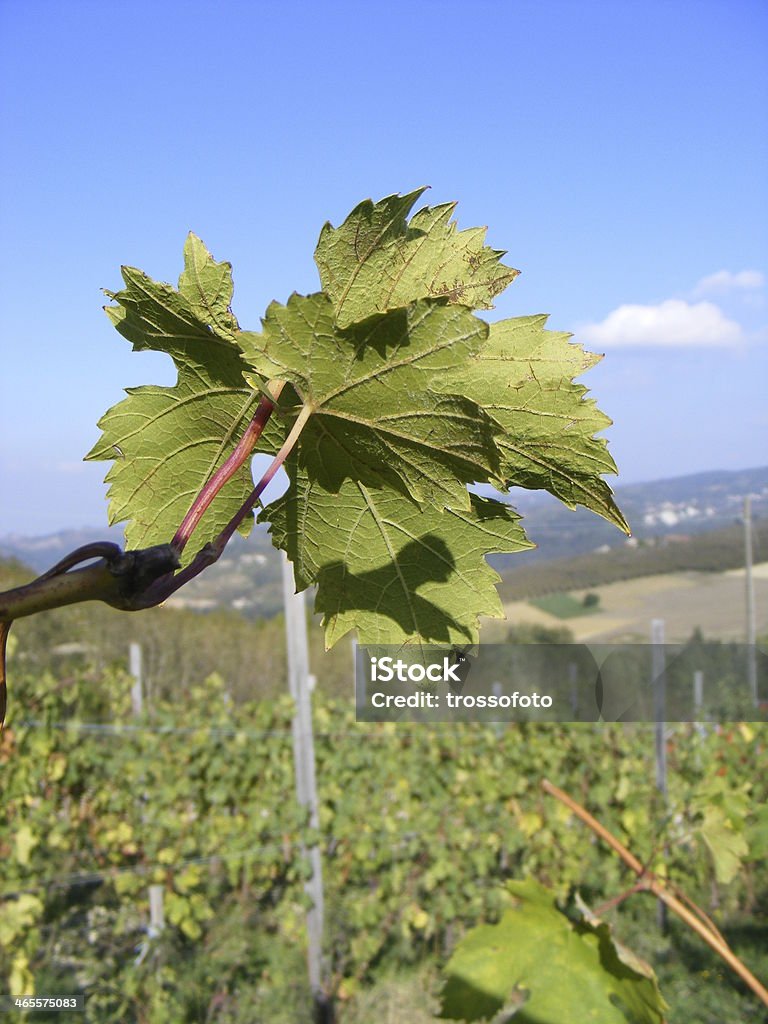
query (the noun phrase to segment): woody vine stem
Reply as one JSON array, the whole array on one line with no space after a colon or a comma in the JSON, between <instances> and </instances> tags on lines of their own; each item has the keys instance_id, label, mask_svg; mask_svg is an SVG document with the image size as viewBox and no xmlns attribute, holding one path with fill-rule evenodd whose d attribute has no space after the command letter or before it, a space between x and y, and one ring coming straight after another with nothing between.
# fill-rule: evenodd
<instances>
[{"instance_id":1,"label":"woody vine stem","mask_svg":"<svg viewBox=\"0 0 768 1024\"><path fill-rule=\"evenodd\" d=\"M638 881L631 891L649 891L661 900L707 943L739 976L752 990L764 1004L768 1005L768 991L729 947L723 937L702 911L692 903L692 911L655 875L647 870L631 852L581 805L566 793L545 778L541 783L542 790L560 801L574 813L605 842L609 845L638 877Z\"/></svg>"},{"instance_id":2,"label":"woody vine stem","mask_svg":"<svg viewBox=\"0 0 768 1024\"><path fill-rule=\"evenodd\" d=\"M268 388L270 397L263 395L240 441L225 462L200 491L169 544L125 552L112 542L95 542L76 548L45 573L30 583L0 594L0 728L4 720L6 704L6 646L10 627L15 619L86 600L100 600L120 610L133 611L156 606L218 560L232 536L259 501L261 495L291 452L313 410L307 403L303 406L281 448L244 503L216 539L203 547L188 566L177 572L180 556L202 517L220 491L249 457L277 404L286 382L271 381ZM94 564L81 566L98 558Z\"/></svg>"},{"instance_id":3,"label":"woody vine stem","mask_svg":"<svg viewBox=\"0 0 768 1024\"><path fill-rule=\"evenodd\" d=\"M179 557L203 515L219 492L249 457L276 405L285 382L271 382L270 389L271 398L262 398L240 441L229 457L199 493L169 544L128 552L109 542L87 544L70 553L53 567L31 583L0 594L0 622L9 625L15 619L80 601L98 599L122 610L139 610L157 605L218 559L234 533L258 502L262 493L292 450L312 410L304 405L279 452L241 507L215 541L206 545L186 568L177 573ZM98 564L78 569L74 567L99 558Z\"/></svg>"}]
</instances>

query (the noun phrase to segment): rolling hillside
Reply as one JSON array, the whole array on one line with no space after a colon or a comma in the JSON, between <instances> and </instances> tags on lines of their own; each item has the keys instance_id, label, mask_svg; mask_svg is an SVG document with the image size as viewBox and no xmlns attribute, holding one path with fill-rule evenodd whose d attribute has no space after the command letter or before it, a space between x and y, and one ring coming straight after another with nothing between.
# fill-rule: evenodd
<instances>
[{"instance_id":1,"label":"rolling hillside","mask_svg":"<svg viewBox=\"0 0 768 1024\"><path fill-rule=\"evenodd\" d=\"M519 564L502 571L501 595L504 602L520 600L557 592L589 588L634 578L690 571L713 573L736 569L744 565L744 533L742 525L732 525L695 535L658 537L631 546L626 544L606 551L596 551L572 557ZM755 562L768 560L768 518L753 522L753 548Z\"/></svg>"},{"instance_id":2,"label":"rolling hillside","mask_svg":"<svg viewBox=\"0 0 768 1024\"><path fill-rule=\"evenodd\" d=\"M630 542L612 526L583 509L572 511L542 493L516 490L509 497L523 515L525 528L538 549L520 554L492 556L490 561L503 575L502 598L505 602L642 576L685 570L716 571L738 567L743 561L743 538L740 523L744 494L752 494L755 523L755 560L768 558L768 466L735 472L718 471L616 488L617 499L634 530ZM279 558L264 527L256 526L248 539L235 535L221 560L167 603L201 612L226 607L252 618L271 617L282 608ZM96 539L123 540L120 528L97 528L91 530L65 531L45 537L6 536L0 539L0 556L15 558L41 573L75 547Z\"/></svg>"}]
</instances>

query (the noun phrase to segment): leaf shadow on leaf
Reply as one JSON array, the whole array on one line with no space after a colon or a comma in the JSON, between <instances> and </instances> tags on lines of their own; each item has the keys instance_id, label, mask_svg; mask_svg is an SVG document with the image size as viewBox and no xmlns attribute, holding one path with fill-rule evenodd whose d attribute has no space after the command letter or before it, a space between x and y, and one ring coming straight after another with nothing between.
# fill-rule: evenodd
<instances>
[{"instance_id":1,"label":"leaf shadow on leaf","mask_svg":"<svg viewBox=\"0 0 768 1024\"><path fill-rule=\"evenodd\" d=\"M406 307L382 313L376 313L362 321L353 324L346 328L335 327L339 338L350 345L355 350L355 361L361 361L364 357L367 349L374 349L382 359L386 359L389 351L393 349L407 349L411 341L409 330L408 309Z\"/></svg>"},{"instance_id":2,"label":"leaf shadow on leaf","mask_svg":"<svg viewBox=\"0 0 768 1024\"><path fill-rule=\"evenodd\" d=\"M368 349L374 349L382 359L387 359L392 350L407 352L412 343L410 310L416 305L413 303L408 306L372 314L364 320L352 324L345 328L335 325L335 330L339 338L347 343L354 349L356 362L363 359ZM448 307L450 304L446 296L429 297L430 307Z\"/></svg>"},{"instance_id":3,"label":"leaf shadow on leaf","mask_svg":"<svg viewBox=\"0 0 768 1024\"><path fill-rule=\"evenodd\" d=\"M441 1015L442 1019L459 1020L466 1022L483 1021L490 1021L502 1013L503 1005L496 994L483 990L464 977L453 975L447 979L442 993L443 1007ZM515 1007L514 1017L519 1008Z\"/></svg>"},{"instance_id":4,"label":"leaf shadow on leaf","mask_svg":"<svg viewBox=\"0 0 768 1024\"><path fill-rule=\"evenodd\" d=\"M427 534L416 541L407 542L389 563L360 574L351 573L342 561L332 562L321 569L317 579L322 592L333 595L333 603L315 605L328 618L352 612L372 612L392 620L406 636L415 635L432 642L452 641L451 629L472 640L471 632L443 609L416 591L429 583L446 583L454 571L456 561L446 542L437 535ZM434 555L428 568L424 562L425 547Z\"/></svg>"}]
</instances>

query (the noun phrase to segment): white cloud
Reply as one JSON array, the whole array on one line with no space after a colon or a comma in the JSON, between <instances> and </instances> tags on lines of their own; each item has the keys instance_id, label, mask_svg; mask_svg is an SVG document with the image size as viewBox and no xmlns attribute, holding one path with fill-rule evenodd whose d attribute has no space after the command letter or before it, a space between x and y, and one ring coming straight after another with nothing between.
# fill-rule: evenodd
<instances>
[{"instance_id":1,"label":"white cloud","mask_svg":"<svg viewBox=\"0 0 768 1024\"><path fill-rule=\"evenodd\" d=\"M711 347L736 345L745 341L741 326L726 317L717 305L704 301L693 304L680 299L668 299L656 305L625 304L612 311L599 323L588 324L579 331L579 337L593 344L606 347L650 346L665 347Z\"/></svg>"},{"instance_id":2,"label":"white cloud","mask_svg":"<svg viewBox=\"0 0 768 1024\"><path fill-rule=\"evenodd\" d=\"M727 270L721 270L700 279L693 289L693 295L698 296L715 293L723 293L737 291L751 291L763 288L765 284L765 277L763 273L757 270L747 269L735 273Z\"/></svg>"}]
</instances>

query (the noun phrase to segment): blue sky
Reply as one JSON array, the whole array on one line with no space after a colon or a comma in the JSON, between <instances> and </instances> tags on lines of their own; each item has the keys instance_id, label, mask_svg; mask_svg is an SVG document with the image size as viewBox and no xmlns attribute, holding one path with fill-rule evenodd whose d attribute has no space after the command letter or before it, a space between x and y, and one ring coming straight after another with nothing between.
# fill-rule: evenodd
<instances>
[{"instance_id":1,"label":"blue sky","mask_svg":"<svg viewBox=\"0 0 768 1024\"><path fill-rule=\"evenodd\" d=\"M318 287L312 252L323 221L338 223L359 200L430 184L429 202L458 201L459 226L489 225L488 241L523 272L500 300L493 317L549 312L551 327L568 330L607 358L583 380L615 423L607 435L625 483L703 470L763 465L768 459L768 9L762 0L516 0L505 2L342 3L51 2L4 0L0 5L0 202L2 333L0 371L0 532L38 533L106 522L104 465L79 461L97 438L96 420L130 385L173 382L173 366L161 356L134 353L103 316L101 288L119 287L119 264L137 265L158 279L176 281L186 232L196 230L216 257L234 263L236 313L243 327L256 327L269 300Z\"/></svg>"}]
</instances>

